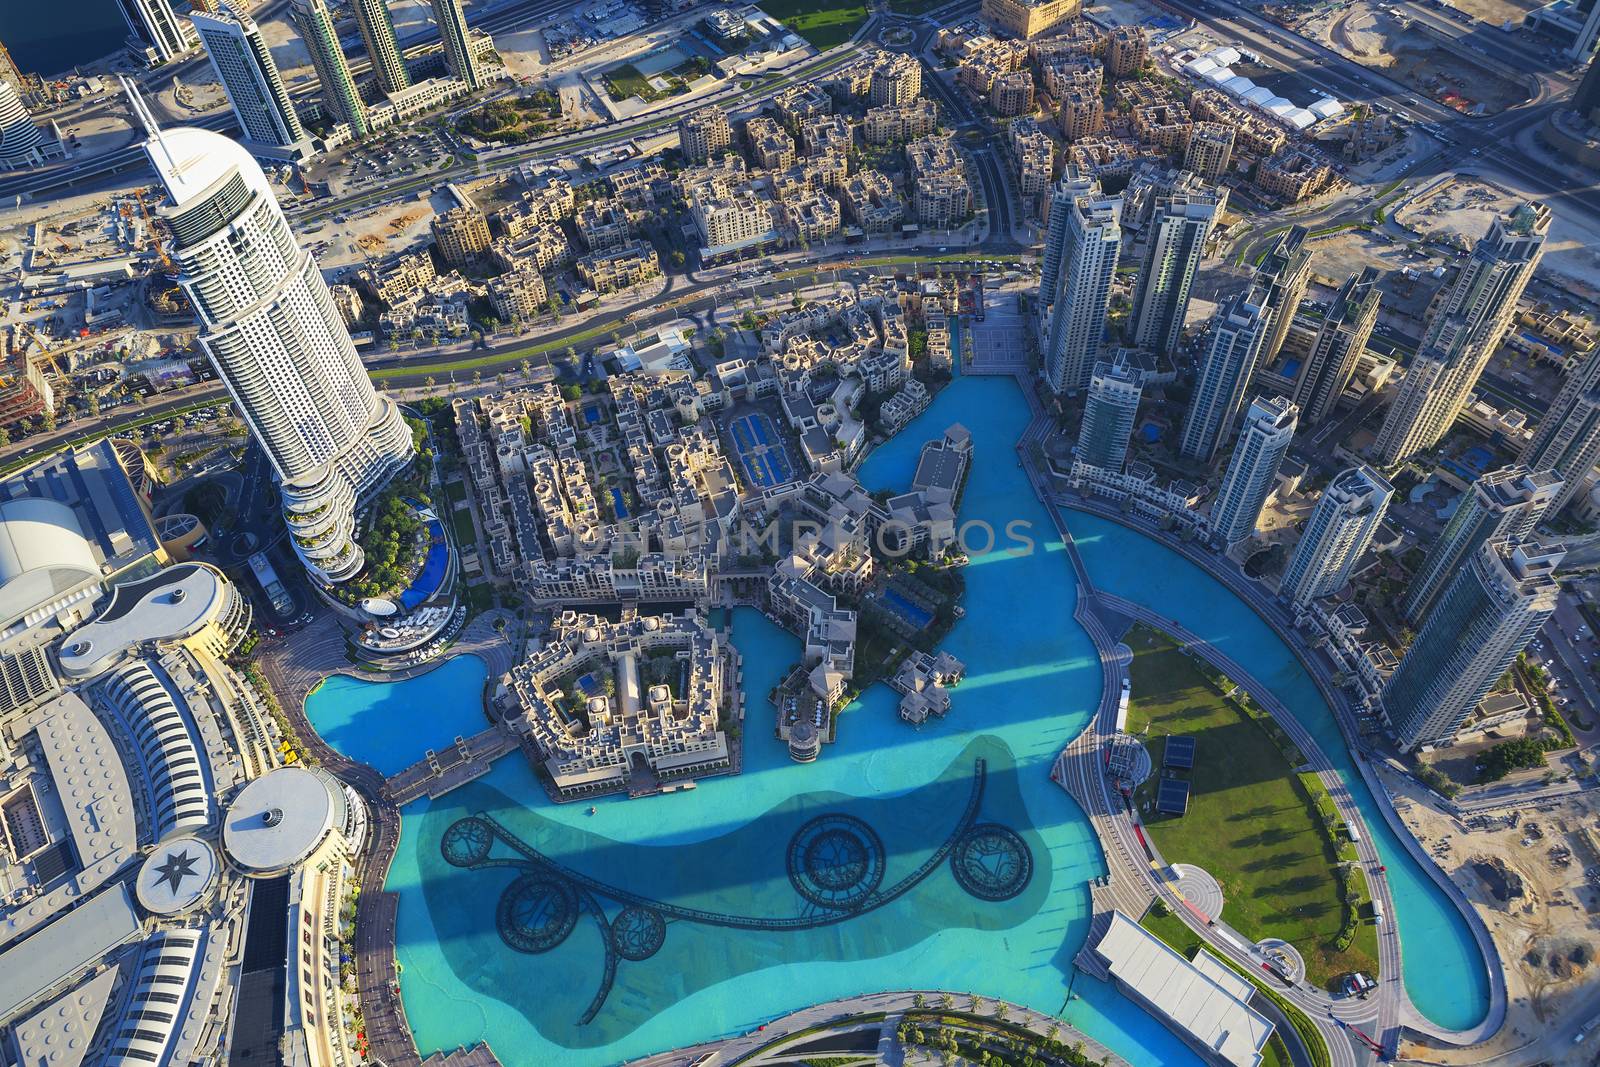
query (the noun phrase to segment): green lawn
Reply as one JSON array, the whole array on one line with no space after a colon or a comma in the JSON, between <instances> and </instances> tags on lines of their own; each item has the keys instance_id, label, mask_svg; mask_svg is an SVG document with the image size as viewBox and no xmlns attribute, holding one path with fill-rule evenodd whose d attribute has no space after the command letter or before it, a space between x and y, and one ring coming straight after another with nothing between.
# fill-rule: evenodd
<instances>
[{"instance_id":1,"label":"green lawn","mask_svg":"<svg viewBox=\"0 0 1600 1067\"><path fill-rule=\"evenodd\" d=\"M1182 817L1158 816L1153 812L1154 778L1139 789L1139 798L1150 837L1168 861L1202 866L1222 883L1225 920L1250 938L1278 936L1294 944L1306 961L1309 980L1324 986L1337 975L1357 969L1377 976L1376 929L1363 920L1350 947L1340 952L1336 945L1344 919L1336 866L1312 802L1283 749L1293 750L1284 736L1276 743L1265 726L1222 696L1199 665L1163 634L1140 625L1125 639L1134 652L1128 730L1144 734L1153 760L1159 768L1167 735L1182 734L1196 737L1196 767L1190 774L1191 794L1187 813ZM1364 897L1364 878L1357 876L1356 886Z\"/></svg>"},{"instance_id":2,"label":"green lawn","mask_svg":"<svg viewBox=\"0 0 1600 1067\"><path fill-rule=\"evenodd\" d=\"M848 0L768 0L760 5L763 11L784 24L819 50L825 50L846 42L866 20L868 13L866 5Z\"/></svg>"}]
</instances>

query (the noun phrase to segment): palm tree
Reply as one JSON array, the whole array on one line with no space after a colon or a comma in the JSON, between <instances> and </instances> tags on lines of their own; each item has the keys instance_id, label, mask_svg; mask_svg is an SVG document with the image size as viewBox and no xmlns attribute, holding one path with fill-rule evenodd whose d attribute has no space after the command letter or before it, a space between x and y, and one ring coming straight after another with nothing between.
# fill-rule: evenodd
<instances>
[{"instance_id":1,"label":"palm tree","mask_svg":"<svg viewBox=\"0 0 1600 1067\"><path fill-rule=\"evenodd\" d=\"M436 385L436 379L430 375L425 378L424 386L429 390L432 390Z\"/></svg>"},{"instance_id":2,"label":"palm tree","mask_svg":"<svg viewBox=\"0 0 1600 1067\"><path fill-rule=\"evenodd\" d=\"M531 377L531 362L525 358L519 362L519 368L523 377L526 378Z\"/></svg>"}]
</instances>

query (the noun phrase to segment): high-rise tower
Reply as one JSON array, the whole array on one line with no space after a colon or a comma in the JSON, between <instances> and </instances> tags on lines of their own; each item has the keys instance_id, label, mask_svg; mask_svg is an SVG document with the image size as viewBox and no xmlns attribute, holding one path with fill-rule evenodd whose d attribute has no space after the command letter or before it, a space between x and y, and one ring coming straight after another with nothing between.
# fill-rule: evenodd
<instances>
[{"instance_id":1,"label":"high-rise tower","mask_svg":"<svg viewBox=\"0 0 1600 1067\"><path fill-rule=\"evenodd\" d=\"M1123 467L1141 396L1143 379L1139 371L1119 357L1114 361L1097 363L1092 372L1076 450L1076 458L1092 466L1120 472Z\"/></svg>"},{"instance_id":2,"label":"high-rise tower","mask_svg":"<svg viewBox=\"0 0 1600 1067\"><path fill-rule=\"evenodd\" d=\"M1530 535L1561 495L1563 484L1558 476L1546 470L1534 471L1523 465L1514 465L1484 474L1473 483L1439 537L1434 542L1409 585L1400 606L1402 615L1414 626L1422 624L1440 595L1481 545L1494 541L1523 539Z\"/></svg>"},{"instance_id":3,"label":"high-rise tower","mask_svg":"<svg viewBox=\"0 0 1600 1067\"><path fill-rule=\"evenodd\" d=\"M1364 465L1346 470L1335 476L1322 493L1286 568L1279 594L1297 607L1341 590L1349 580L1354 567L1371 544L1393 492L1391 484L1371 468Z\"/></svg>"},{"instance_id":4,"label":"high-rise tower","mask_svg":"<svg viewBox=\"0 0 1600 1067\"><path fill-rule=\"evenodd\" d=\"M266 145L288 146L304 140L305 133L276 65L256 23L250 16L237 13L227 4L222 4L214 14L194 13L191 20L210 58L247 140Z\"/></svg>"},{"instance_id":5,"label":"high-rise tower","mask_svg":"<svg viewBox=\"0 0 1600 1067\"><path fill-rule=\"evenodd\" d=\"M1381 700L1384 714L1402 751L1453 737L1464 720L1553 613L1560 591L1553 575L1565 552L1529 541L1497 541L1480 546L1450 582L1399 665L1382 689Z\"/></svg>"},{"instance_id":6,"label":"high-rise tower","mask_svg":"<svg viewBox=\"0 0 1600 1067\"><path fill-rule=\"evenodd\" d=\"M1281 348L1296 311L1304 297L1311 278L1311 253L1305 246L1309 231L1299 226L1292 226L1279 236L1255 270L1254 285L1264 293L1263 307L1268 317L1267 329L1258 358L1259 365L1270 366Z\"/></svg>"},{"instance_id":7,"label":"high-rise tower","mask_svg":"<svg viewBox=\"0 0 1600 1067\"><path fill-rule=\"evenodd\" d=\"M1243 402L1246 389L1257 366L1259 352L1270 322L1263 305L1264 295L1261 290L1253 288L1246 292L1232 295L1222 302L1210 327L1206 353L1197 374L1179 445L1181 454L1209 464L1223 443Z\"/></svg>"},{"instance_id":8,"label":"high-rise tower","mask_svg":"<svg viewBox=\"0 0 1600 1067\"><path fill-rule=\"evenodd\" d=\"M1059 254L1051 273L1056 287L1048 296L1048 327L1045 333L1045 367L1049 386L1056 393L1075 393L1087 387L1104 335L1111 290L1121 245L1120 199L1102 195L1096 182L1091 189L1055 201L1052 208L1064 215ZM1052 227L1058 221L1052 213Z\"/></svg>"},{"instance_id":9,"label":"high-rise tower","mask_svg":"<svg viewBox=\"0 0 1600 1067\"><path fill-rule=\"evenodd\" d=\"M135 39L151 50L160 62L165 63L186 52L193 42L184 23L176 16L170 0L118 0L118 6Z\"/></svg>"},{"instance_id":10,"label":"high-rise tower","mask_svg":"<svg viewBox=\"0 0 1600 1067\"><path fill-rule=\"evenodd\" d=\"M1226 546L1252 536L1261 511L1274 486L1279 468L1295 433L1298 411L1291 402L1281 397L1254 398L1244 419L1239 439L1210 515L1212 538Z\"/></svg>"},{"instance_id":11,"label":"high-rise tower","mask_svg":"<svg viewBox=\"0 0 1600 1067\"><path fill-rule=\"evenodd\" d=\"M171 252L200 321L200 342L275 471L294 548L313 574L334 584L357 576L365 560L354 538L356 506L412 461L412 438L395 404L374 390L314 259L297 245L261 167L233 140L199 128L159 131L140 99L129 93L150 135L144 146L170 199L161 212L172 235Z\"/></svg>"},{"instance_id":12,"label":"high-rise tower","mask_svg":"<svg viewBox=\"0 0 1600 1067\"><path fill-rule=\"evenodd\" d=\"M1379 459L1386 464L1398 464L1419 451L1433 447L1448 431L1512 320L1518 301L1539 262L1551 220L1549 208L1538 202L1524 202L1506 217L1495 219L1431 314L1414 359L1385 418L1374 447Z\"/></svg>"},{"instance_id":13,"label":"high-rise tower","mask_svg":"<svg viewBox=\"0 0 1600 1067\"><path fill-rule=\"evenodd\" d=\"M378 83L384 92L391 95L408 87L411 82L403 54L399 46L387 0L352 0L352 5L367 54Z\"/></svg>"},{"instance_id":14,"label":"high-rise tower","mask_svg":"<svg viewBox=\"0 0 1600 1067\"><path fill-rule=\"evenodd\" d=\"M1583 490L1586 478L1600 460L1600 357L1592 354L1568 375L1557 397L1538 425L1532 439L1519 458L1526 467L1553 471L1565 484L1550 505L1551 513L1561 510Z\"/></svg>"},{"instance_id":15,"label":"high-rise tower","mask_svg":"<svg viewBox=\"0 0 1600 1067\"><path fill-rule=\"evenodd\" d=\"M1360 356L1372 334L1380 307L1381 294L1377 286L1382 274L1375 268L1367 267L1347 279L1331 303L1294 383L1293 399L1301 408L1303 420L1309 425L1319 423L1333 412L1350 381Z\"/></svg>"},{"instance_id":16,"label":"high-rise tower","mask_svg":"<svg viewBox=\"0 0 1600 1067\"><path fill-rule=\"evenodd\" d=\"M340 45L333 18L324 0L291 0L290 13L305 42L322 89L324 101L330 111L338 120L348 124L355 136L364 137L369 129L365 107Z\"/></svg>"},{"instance_id":17,"label":"high-rise tower","mask_svg":"<svg viewBox=\"0 0 1600 1067\"><path fill-rule=\"evenodd\" d=\"M1192 288L1211 229L1226 207L1225 192L1186 194L1158 199L1149 226L1148 246L1139 276L1130 321L1131 336L1135 344L1149 347L1169 356L1175 351L1184 323Z\"/></svg>"},{"instance_id":18,"label":"high-rise tower","mask_svg":"<svg viewBox=\"0 0 1600 1067\"><path fill-rule=\"evenodd\" d=\"M459 0L432 0L435 21L443 44L446 66L453 76L464 82L474 91L482 87L483 81L476 59L472 53L466 20Z\"/></svg>"}]
</instances>

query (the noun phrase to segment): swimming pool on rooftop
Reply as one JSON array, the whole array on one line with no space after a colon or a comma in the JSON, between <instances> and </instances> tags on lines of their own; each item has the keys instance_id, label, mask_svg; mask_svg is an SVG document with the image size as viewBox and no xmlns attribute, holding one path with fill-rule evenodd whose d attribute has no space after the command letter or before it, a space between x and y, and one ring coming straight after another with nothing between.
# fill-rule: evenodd
<instances>
[{"instance_id":1,"label":"swimming pool on rooftop","mask_svg":"<svg viewBox=\"0 0 1600 1067\"><path fill-rule=\"evenodd\" d=\"M1198 1064L1193 1053L1128 999L1071 968L1089 927L1088 881L1106 868L1083 813L1047 775L1054 757L1099 704L1100 671L1090 642L1071 616L1075 592L1061 545L1014 458L1028 410L1010 379L958 378L917 421L870 457L861 474L868 488L908 486L921 444L958 420L972 432L978 454L963 500L962 519L985 518L998 530L1019 519L1032 552L1003 543L967 568L966 614L944 645L969 667L948 718L915 728L897 720L895 695L879 685L842 713L837 740L814 764L794 764L772 734L767 692L799 654L798 641L750 608L732 612L733 639L744 659L744 774L704 780L692 792L560 806L549 802L524 760L508 756L487 776L436 801L421 800L405 809L401 845L385 887L401 895L397 936L406 1011L423 1055L487 1039L505 1064L607 1064L751 1028L815 1002L888 988L942 988L1002 997L1061 1017L1136 1064ZM1336 759L1346 758L1329 712L1285 646L1241 603L1175 554L1116 524L1069 512L1095 580L1123 595L1155 603L1209 637L1275 687ZM1389 869L1402 943L1413 948L1406 986L1418 1008L1443 1026L1473 1025L1488 1007L1482 967L1462 919L1391 838L1358 780L1349 775ZM418 680L361 691L370 730L346 740L384 762L403 765L461 732L463 705L481 720L476 686L440 685L414 700ZM461 843L452 828L468 817L496 826L536 867L454 867L441 850ZM324 686L307 704L318 727L347 693ZM421 718L387 714L389 706L430 708ZM555 871L569 890L544 887L538 871ZM812 869L806 857L832 855L848 861ZM538 951L513 950L502 929ZM846 899L870 881L878 892ZM965 859L963 882L949 858ZM860 876L837 887L839 870Z\"/></svg>"}]
</instances>

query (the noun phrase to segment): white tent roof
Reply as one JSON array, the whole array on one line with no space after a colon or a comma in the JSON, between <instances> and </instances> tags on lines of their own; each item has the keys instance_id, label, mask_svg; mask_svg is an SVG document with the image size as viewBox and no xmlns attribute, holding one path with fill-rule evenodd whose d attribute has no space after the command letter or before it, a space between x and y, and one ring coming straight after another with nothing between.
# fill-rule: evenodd
<instances>
[{"instance_id":1,"label":"white tent roof","mask_svg":"<svg viewBox=\"0 0 1600 1067\"><path fill-rule=\"evenodd\" d=\"M1206 79L1218 85L1220 85L1235 77L1234 72L1226 66L1222 66L1209 71L1204 76Z\"/></svg>"},{"instance_id":2,"label":"white tent roof","mask_svg":"<svg viewBox=\"0 0 1600 1067\"><path fill-rule=\"evenodd\" d=\"M1224 46L1213 50L1206 55L1220 65L1226 66L1238 61L1242 56L1238 51L1231 47Z\"/></svg>"},{"instance_id":3,"label":"white tent roof","mask_svg":"<svg viewBox=\"0 0 1600 1067\"><path fill-rule=\"evenodd\" d=\"M1324 97L1309 105L1307 109L1319 118L1327 119L1338 115L1345 110L1341 102L1335 99Z\"/></svg>"},{"instance_id":4,"label":"white tent roof","mask_svg":"<svg viewBox=\"0 0 1600 1067\"><path fill-rule=\"evenodd\" d=\"M1307 109L1295 108L1283 115L1284 120L1293 125L1298 129L1304 129L1316 123L1318 117Z\"/></svg>"},{"instance_id":5,"label":"white tent roof","mask_svg":"<svg viewBox=\"0 0 1600 1067\"><path fill-rule=\"evenodd\" d=\"M1260 105L1264 110L1280 117L1295 109L1294 105L1285 98L1275 96Z\"/></svg>"},{"instance_id":6,"label":"white tent roof","mask_svg":"<svg viewBox=\"0 0 1600 1067\"><path fill-rule=\"evenodd\" d=\"M1273 97L1272 91L1264 86L1255 86L1240 96L1247 103L1260 106Z\"/></svg>"},{"instance_id":7,"label":"white tent roof","mask_svg":"<svg viewBox=\"0 0 1600 1067\"><path fill-rule=\"evenodd\" d=\"M1224 90L1236 96L1242 96L1256 87L1254 82L1246 77L1237 75L1221 85Z\"/></svg>"},{"instance_id":8,"label":"white tent roof","mask_svg":"<svg viewBox=\"0 0 1600 1067\"><path fill-rule=\"evenodd\" d=\"M1187 63L1184 69L1191 74L1198 77L1206 74L1217 67L1216 63L1208 57L1202 56Z\"/></svg>"}]
</instances>

